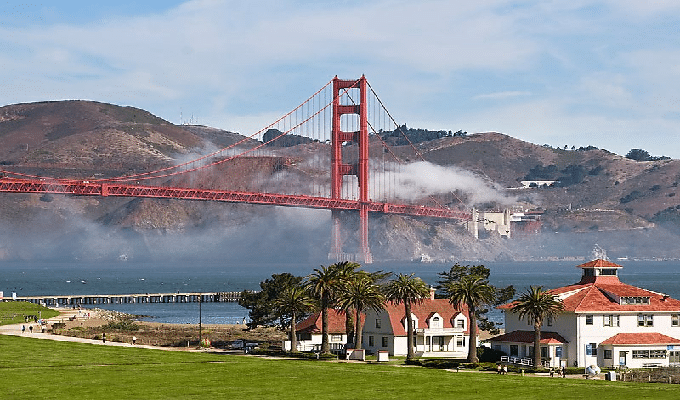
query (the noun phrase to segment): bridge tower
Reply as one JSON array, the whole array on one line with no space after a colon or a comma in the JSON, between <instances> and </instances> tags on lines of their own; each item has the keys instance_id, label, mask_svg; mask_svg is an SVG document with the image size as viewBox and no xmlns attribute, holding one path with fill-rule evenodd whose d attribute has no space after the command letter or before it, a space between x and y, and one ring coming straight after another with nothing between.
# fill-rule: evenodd
<instances>
[{"instance_id":1,"label":"bridge tower","mask_svg":"<svg viewBox=\"0 0 680 400\"><path fill-rule=\"evenodd\" d=\"M367 81L364 75L359 80L341 80L336 76L333 80L332 134L331 143L332 147L331 164L331 199L342 199L342 189L345 175L355 175L358 180L360 209L359 214L360 227L359 231L360 253L355 255L343 253L342 223L341 210L332 209L332 216L331 250L328 257L337 261L357 261L371 264L372 258L368 241L368 232L369 172L368 168L369 148L367 113ZM358 144L358 155L356 164L349 164L343 163L343 142L353 142ZM341 123L343 115L357 115L359 130L350 132L342 129ZM342 92L349 89L359 89L359 99L353 99L353 104L341 104Z\"/></svg>"}]
</instances>

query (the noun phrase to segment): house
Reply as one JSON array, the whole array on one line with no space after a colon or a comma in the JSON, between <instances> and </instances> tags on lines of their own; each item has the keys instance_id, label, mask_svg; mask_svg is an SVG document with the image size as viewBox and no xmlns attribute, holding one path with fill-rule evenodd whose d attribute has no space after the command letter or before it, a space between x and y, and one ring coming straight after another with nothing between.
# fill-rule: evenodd
<instances>
[{"instance_id":1,"label":"house","mask_svg":"<svg viewBox=\"0 0 680 400\"><path fill-rule=\"evenodd\" d=\"M633 368L680 365L680 301L663 294L625 284L619 280L618 273L624 267L606 260L599 259L576 266L582 270L581 280L576 284L549 290L564 303L564 311L553 318L546 319L541 328L541 357L549 366L573 366L628 367ZM510 356L520 358L531 358L533 354L533 322L525 318L520 320L517 314L512 312L512 303L498 307L505 312L505 328L507 333L490 339L493 348L504 352Z\"/></svg>"},{"instance_id":2,"label":"house","mask_svg":"<svg viewBox=\"0 0 680 400\"><path fill-rule=\"evenodd\" d=\"M320 351L322 339L322 322L321 313L320 311L313 314L301 322L296 326L297 338L297 347L298 351ZM344 352L346 344L348 340L346 325L346 315L344 311L332 309L328 311L329 327L329 344L331 352ZM292 343L288 340L283 343L284 350L289 352Z\"/></svg>"},{"instance_id":3,"label":"house","mask_svg":"<svg viewBox=\"0 0 680 400\"><path fill-rule=\"evenodd\" d=\"M413 330L415 351L416 356L425 357L442 357L465 358L468 352L469 330L469 317L466 309L460 310L453 307L447 299L434 299L434 290L431 290L431 296L420 303L412 305ZM406 318L403 304L397 305L389 301L383 310L379 311L369 310L366 313L362 339L362 347L370 353L376 353L380 351L388 351L389 355L396 356L403 356L407 354L407 341Z\"/></svg>"}]
</instances>

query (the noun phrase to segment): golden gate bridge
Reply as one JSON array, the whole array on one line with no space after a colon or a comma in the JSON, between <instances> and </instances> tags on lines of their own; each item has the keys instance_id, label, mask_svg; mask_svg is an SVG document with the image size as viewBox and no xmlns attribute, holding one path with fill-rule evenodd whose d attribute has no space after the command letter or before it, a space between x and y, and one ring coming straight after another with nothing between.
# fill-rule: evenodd
<instances>
[{"instance_id":1,"label":"golden gate bridge","mask_svg":"<svg viewBox=\"0 0 680 400\"><path fill-rule=\"evenodd\" d=\"M332 216L330 260L350 260L371 263L372 257L369 245L369 213L395 214L463 221L471 221L472 213L442 205L442 199L427 195L409 204L400 197L396 174L407 158L423 158L417 148L403 135L410 146L392 147L379 135L384 132L400 132L399 127L364 77L354 80L342 80L336 76L303 103L268 126L229 146L191 160L152 171L99 179L49 178L3 169L0 179L0 192L65 194L84 196L116 196L214 201L325 209L331 210ZM349 253L344 250L346 236L343 232L344 215L347 211L359 216L358 242L359 253ZM300 157L301 151L309 156ZM294 144L296 151L289 150Z\"/></svg>"}]
</instances>

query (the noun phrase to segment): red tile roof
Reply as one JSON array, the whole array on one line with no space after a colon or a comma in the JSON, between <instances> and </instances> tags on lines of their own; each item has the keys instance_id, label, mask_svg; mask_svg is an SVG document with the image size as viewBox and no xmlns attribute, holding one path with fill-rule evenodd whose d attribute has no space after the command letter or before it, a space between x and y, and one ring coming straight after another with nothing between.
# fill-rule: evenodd
<instances>
[{"instance_id":1,"label":"red tile roof","mask_svg":"<svg viewBox=\"0 0 680 400\"><path fill-rule=\"evenodd\" d=\"M329 328L329 334L346 334L346 317L344 311L336 310L328 310ZM321 313L320 311L313 314L303 321L296 326L296 332L315 333L321 333L322 329Z\"/></svg>"},{"instance_id":2,"label":"red tile roof","mask_svg":"<svg viewBox=\"0 0 680 400\"><path fill-rule=\"evenodd\" d=\"M613 336L600 343L601 344L616 345L652 345L656 344L661 345L680 345L680 340L672 337L655 332L648 332L646 333L620 333Z\"/></svg>"},{"instance_id":3,"label":"red tile roof","mask_svg":"<svg viewBox=\"0 0 680 400\"><path fill-rule=\"evenodd\" d=\"M530 343L534 343L534 331L527 331L519 330L494 337L488 340L495 342L509 342ZM556 332L546 331L541 331L541 339L540 343L545 344L564 344L569 342Z\"/></svg>"},{"instance_id":4,"label":"red tile roof","mask_svg":"<svg viewBox=\"0 0 680 400\"><path fill-rule=\"evenodd\" d=\"M669 297L665 295L622 283L617 276L584 276L581 281L575 284L550 290L549 292L559 296L563 301L566 312L617 312L630 311L635 312L658 311L680 311L680 301ZM622 268L618 265L604 260L595 260L578 266L582 268ZM620 304L615 300L615 296L622 297L649 297L649 304ZM512 309L513 302L497 307L501 309Z\"/></svg>"},{"instance_id":5,"label":"red tile roof","mask_svg":"<svg viewBox=\"0 0 680 400\"><path fill-rule=\"evenodd\" d=\"M422 303L416 304L412 304L411 308L411 312L415 315L419 322L418 329L426 328L428 319L436 312L443 318L443 328L453 328L451 320L461 312L463 312L467 320L465 333L469 333L469 317L466 306L461 310L454 308L447 299L425 299ZM407 336L402 321L405 317L404 308L404 304L395 305L394 303L388 302L385 307L390 319L392 330L395 336Z\"/></svg>"},{"instance_id":6,"label":"red tile roof","mask_svg":"<svg viewBox=\"0 0 680 400\"><path fill-rule=\"evenodd\" d=\"M622 266L611 262L607 260L599 259L598 259L576 266L579 268L623 268Z\"/></svg>"}]
</instances>

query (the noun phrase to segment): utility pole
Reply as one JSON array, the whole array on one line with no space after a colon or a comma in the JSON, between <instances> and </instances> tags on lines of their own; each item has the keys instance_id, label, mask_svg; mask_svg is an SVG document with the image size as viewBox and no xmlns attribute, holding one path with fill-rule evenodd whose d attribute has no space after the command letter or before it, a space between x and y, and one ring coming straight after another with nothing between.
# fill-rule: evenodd
<instances>
[{"instance_id":1,"label":"utility pole","mask_svg":"<svg viewBox=\"0 0 680 400\"><path fill-rule=\"evenodd\" d=\"M202 345L202 296L200 293L198 298L199 308L199 349L201 349Z\"/></svg>"}]
</instances>

